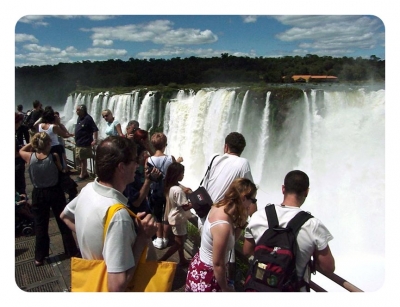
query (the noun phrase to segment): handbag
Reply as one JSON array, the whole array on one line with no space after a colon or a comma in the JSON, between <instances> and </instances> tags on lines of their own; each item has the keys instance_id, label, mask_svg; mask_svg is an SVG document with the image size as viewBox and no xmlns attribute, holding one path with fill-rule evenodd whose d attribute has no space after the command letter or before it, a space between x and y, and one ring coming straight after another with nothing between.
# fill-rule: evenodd
<instances>
[{"instance_id":1,"label":"handbag","mask_svg":"<svg viewBox=\"0 0 400 307\"><path fill-rule=\"evenodd\" d=\"M147 250L147 246L142 253L133 277L129 283L126 292L167 292L171 291L177 265L175 262L161 261L146 261ZM93 260L71 257L71 292L108 292L107 277L108 277L106 265L104 260ZM103 232L103 239L105 238L109 223L115 212L121 209L126 209L132 217L137 218L135 214L125 206L121 204L117 204L110 207L107 212L106 220Z\"/></svg>"},{"instance_id":2,"label":"handbag","mask_svg":"<svg viewBox=\"0 0 400 307\"><path fill-rule=\"evenodd\" d=\"M210 170L214 159L219 155L215 155L217 156L214 156L210 163L202 180L199 187L193 192L187 195L192 205L192 207L200 218L207 216L207 215L210 210L213 203L213 202L210 196L207 191L202 185L203 182Z\"/></svg>"}]
</instances>

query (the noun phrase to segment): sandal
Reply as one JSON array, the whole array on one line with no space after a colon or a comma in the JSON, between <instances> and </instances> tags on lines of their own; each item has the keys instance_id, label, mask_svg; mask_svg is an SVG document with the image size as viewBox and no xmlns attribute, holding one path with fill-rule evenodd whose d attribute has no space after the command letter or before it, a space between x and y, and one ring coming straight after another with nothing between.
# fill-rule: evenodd
<instances>
[{"instance_id":1,"label":"sandal","mask_svg":"<svg viewBox=\"0 0 400 307\"><path fill-rule=\"evenodd\" d=\"M39 261L35 260L34 262L36 267L41 266L44 264L44 261Z\"/></svg>"}]
</instances>

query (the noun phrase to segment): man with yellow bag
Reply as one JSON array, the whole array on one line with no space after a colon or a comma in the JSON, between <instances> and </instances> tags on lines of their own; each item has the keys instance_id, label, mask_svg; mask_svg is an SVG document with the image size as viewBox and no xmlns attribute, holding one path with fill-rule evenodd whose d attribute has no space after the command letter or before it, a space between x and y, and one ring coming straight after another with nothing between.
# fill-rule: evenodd
<instances>
[{"instance_id":1,"label":"man with yellow bag","mask_svg":"<svg viewBox=\"0 0 400 307\"><path fill-rule=\"evenodd\" d=\"M156 233L157 227L152 215L141 212L137 214L136 218L132 218L126 207L127 201L126 197L122 194L128 183L134 180L135 172L138 165L137 161L136 148L129 139L117 136L112 136L103 140L96 149L95 163L97 178L82 189L79 195L66 206L60 217L76 235L83 259L71 259L71 266L72 271L71 276L72 291L126 291L132 279L139 264L142 254L150 244L152 236ZM105 272L103 277L93 270L81 279L92 279L84 280L78 289L74 289L74 274L75 260L102 264ZM122 209L111 213L109 209L113 208L115 204L123 204ZM93 284L98 284L94 289Z\"/></svg>"}]
</instances>

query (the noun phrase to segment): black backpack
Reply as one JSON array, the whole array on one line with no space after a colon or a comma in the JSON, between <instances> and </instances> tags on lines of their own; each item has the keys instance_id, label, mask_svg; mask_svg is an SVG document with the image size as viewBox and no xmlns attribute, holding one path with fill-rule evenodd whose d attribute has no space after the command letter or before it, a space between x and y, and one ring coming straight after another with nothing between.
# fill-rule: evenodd
<instances>
[{"instance_id":1,"label":"black backpack","mask_svg":"<svg viewBox=\"0 0 400 307\"><path fill-rule=\"evenodd\" d=\"M265 208L269 227L264 233L255 247L254 258L249 267L244 286L245 291L266 292L295 292L300 290L300 288L306 285L303 279L299 281L296 271L297 235L300 228L307 220L313 217L310 213L301 210L288 224L286 228L280 227L274 204L268 204Z\"/></svg>"},{"instance_id":2,"label":"black backpack","mask_svg":"<svg viewBox=\"0 0 400 307\"><path fill-rule=\"evenodd\" d=\"M149 197L150 202L153 204L164 204L165 202L164 187L164 174L162 170L167 159L167 155L165 157L162 164L160 168L156 167L150 156L150 159L152 162L153 167L157 168L161 173L162 174L157 180L152 182L150 186Z\"/></svg>"},{"instance_id":3,"label":"black backpack","mask_svg":"<svg viewBox=\"0 0 400 307\"><path fill-rule=\"evenodd\" d=\"M30 129L31 127L28 126L32 123L30 123L32 120L32 114L34 110L33 108L32 110L28 110L24 115L23 122L22 124ZM32 127L34 123L33 121L32 125Z\"/></svg>"}]
</instances>

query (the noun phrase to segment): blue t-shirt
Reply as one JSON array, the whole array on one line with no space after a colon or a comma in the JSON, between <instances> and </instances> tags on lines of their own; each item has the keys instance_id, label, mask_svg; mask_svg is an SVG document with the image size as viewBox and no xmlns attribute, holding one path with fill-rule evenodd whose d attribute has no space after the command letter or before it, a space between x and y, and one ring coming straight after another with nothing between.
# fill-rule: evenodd
<instances>
[{"instance_id":1,"label":"blue t-shirt","mask_svg":"<svg viewBox=\"0 0 400 307\"><path fill-rule=\"evenodd\" d=\"M117 136L118 134L116 127L119 123L115 118L112 123L107 122L107 126L105 131L106 135L111 136Z\"/></svg>"},{"instance_id":2,"label":"blue t-shirt","mask_svg":"<svg viewBox=\"0 0 400 307\"><path fill-rule=\"evenodd\" d=\"M75 128L75 138L76 146L83 147L85 147L90 146L93 141L93 133L99 130L95 123L93 119L90 115L86 114L83 118L78 117L77 122Z\"/></svg>"}]
</instances>

